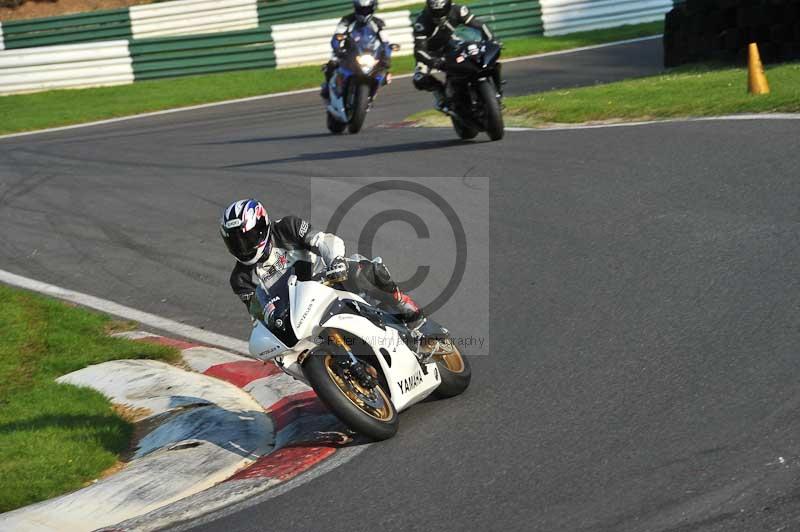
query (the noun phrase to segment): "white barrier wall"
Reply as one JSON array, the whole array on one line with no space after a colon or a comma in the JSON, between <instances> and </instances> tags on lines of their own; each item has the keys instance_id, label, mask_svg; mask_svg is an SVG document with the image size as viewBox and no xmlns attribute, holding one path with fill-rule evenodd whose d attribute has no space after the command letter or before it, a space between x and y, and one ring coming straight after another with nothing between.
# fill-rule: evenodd
<instances>
[{"instance_id":1,"label":"white barrier wall","mask_svg":"<svg viewBox=\"0 0 800 532\"><path fill-rule=\"evenodd\" d=\"M545 35L558 35L581 31L659 20L663 19L665 13L673 8L673 0L540 0Z\"/></svg>"},{"instance_id":2,"label":"white barrier wall","mask_svg":"<svg viewBox=\"0 0 800 532\"><path fill-rule=\"evenodd\" d=\"M421 3L420 0L379 0L378 6L381 10L385 10L388 8L394 8L409 5L417 4Z\"/></svg>"},{"instance_id":3,"label":"white barrier wall","mask_svg":"<svg viewBox=\"0 0 800 532\"><path fill-rule=\"evenodd\" d=\"M111 41L0 51L0 94L6 94L37 91L61 88L75 88L92 86L115 85L133 83L134 77L127 40Z\"/></svg>"},{"instance_id":4,"label":"white barrier wall","mask_svg":"<svg viewBox=\"0 0 800 532\"><path fill-rule=\"evenodd\" d=\"M327 60L331 53L330 40L339 21L339 18L316 21L276 25L272 26L272 35L275 45L275 55L278 68L282 68L307 64L318 64ZM413 51L413 32L410 18L411 14L408 10L377 14L386 24L386 31L391 42L400 45L401 49L392 55L410 55Z\"/></svg>"},{"instance_id":5,"label":"white barrier wall","mask_svg":"<svg viewBox=\"0 0 800 532\"><path fill-rule=\"evenodd\" d=\"M155 37L224 32L256 28L258 24L257 0L176 0L168 2L133 6L129 8L132 33L135 39Z\"/></svg>"}]
</instances>

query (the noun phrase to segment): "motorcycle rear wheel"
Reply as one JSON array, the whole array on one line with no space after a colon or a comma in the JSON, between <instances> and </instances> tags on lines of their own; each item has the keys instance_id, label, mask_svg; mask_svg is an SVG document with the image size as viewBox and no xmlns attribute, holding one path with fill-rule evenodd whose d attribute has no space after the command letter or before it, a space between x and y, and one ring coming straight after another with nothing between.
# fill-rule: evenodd
<instances>
[{"instance_id":1,"label":"motorcycle rear wheel","mask_svg":"<svg viewBox=\"0 0 800 532\"><path fill-rule=\"evenodd\" d=\"M486 132L492 141L496 141L502 139L504 135L504 122L499 102L497 96L497 91L494 84L491 80L486 79L478 84L478 91L483 101L486 121Z\"/></svg>"},{"instance_id":2,"label":"motorcycle rear wheel","mask_svg":"<svg viewBox=\"0 0 800 532\"><path fill-rule=\"evenodd\" d=\"M367 84L361 83L351 87L351 93L353 98L350 103L351 107L352 117L348 125L349 132L353 134L357 133L362 129L366 116L369 103L370 88Z\"/></svg>"},{"instance_id":3,"label":"motorcycle rear wheel","mask_svg":"<svg viewBox=\"0 0 800 532\"><path fill-rule=\"evenodd\" d=\"M303 372L322 402L346 425L355 432L375 440L385 440L395 435L399 426L399 416L387 393L378 385L371 390L364 389L354 378L344 378L337 369L337 361L348 355L334 353L334 349L327 349L310 354L303 365Z\"/></svg>"}]
</instances>

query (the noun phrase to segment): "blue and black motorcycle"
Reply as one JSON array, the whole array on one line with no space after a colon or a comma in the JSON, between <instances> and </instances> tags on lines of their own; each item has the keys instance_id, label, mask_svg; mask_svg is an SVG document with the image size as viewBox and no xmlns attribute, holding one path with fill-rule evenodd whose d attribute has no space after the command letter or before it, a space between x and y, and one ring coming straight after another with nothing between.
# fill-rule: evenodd
<instances>
[{"instance_id":1,"label":"blue and black motorcycle","mask_svg":"<svg viewBox=\"0 0 800 532\"><path fill-rule=\"evenodd\" d=\"M329 81L329 101L327 107L327 127L333 133L342 133L346 127L350 133L357 133L361 130L367 113L379 88L391 80L388 67L392 52L399 49L399 45L383 43L370 25L362 25L352 30L341 47L345 51L341 54L339 65Z\"/></svg>"}]
</instances>

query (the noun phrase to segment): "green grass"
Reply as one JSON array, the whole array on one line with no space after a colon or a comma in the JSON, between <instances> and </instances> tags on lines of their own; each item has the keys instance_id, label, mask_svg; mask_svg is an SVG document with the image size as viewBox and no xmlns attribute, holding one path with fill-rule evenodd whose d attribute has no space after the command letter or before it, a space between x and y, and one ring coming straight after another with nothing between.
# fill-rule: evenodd
<instances>
[{"instance_id":1,"label":"green grass","mask_svg":"<svg viewBox=\"0 0 800 532\"><path fill-rule=\"evenodd\" d=\"M678 70L662 75L574 89L553 91L505 99L506 124L512 126L535 127L558 123L577 123L608 122L727 115L741 113L800 112L800 63L790 63L771 67L766 70L772 92L768 95L754 96L747 93L747 72L746 68L730 69L716 69L708 67L696 67ZM408 118L429 126L449 126L449 118L434 111L425 111Z\"/></svg>"},{"instance_id":2,"label":"green grass","mask_svg":"<svg viewBox=\"0 0 800 532\"><path fill-rule=\"evenodd\" d=\"M90 365L116 359L134 358L173 359L178 353L170 348L108 337L109 318L26 292L0 286L0 513L25 505L50 498L81 487L116 462L119 454L128 448L133 427L114 412L108 400L95 391L55 383L54 378Z\"/></svg>"},{"instance_id":3,"label":"green grass","mask_svg":"<svg viewBox=\"0 0 800 532\"><path fill-rule=\"evenodd\" d=\"M0 134L48 128L186 106L319 86L322 76L318 65L288 69L243 71L163 80L146 81L124 86L52 91L0 97ZM505 42L504 58L552 51L660 33L663 27L661 21L587 32L558 37L535 37L512 39ZM412 72L413 58L406 56L395 58L393 72L397 74Z\"/></svg>"}]
</instances>

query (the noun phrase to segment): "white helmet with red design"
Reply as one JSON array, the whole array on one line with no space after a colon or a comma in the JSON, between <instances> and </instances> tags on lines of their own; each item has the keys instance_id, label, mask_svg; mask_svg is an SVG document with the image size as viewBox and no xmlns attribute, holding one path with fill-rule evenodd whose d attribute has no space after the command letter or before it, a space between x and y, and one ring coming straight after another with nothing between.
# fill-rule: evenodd
<instances>
[{"instance_id":1,"label":"white helmet with red design","mask_svg":"<svg viewBox=\"0 0 800 532\"><path fill-rule=\"evenodd\" d=\"M270 221L266 210L261 203L253 199L246 199L236 201L223 211L220 223L220 229L221 235L230 253L240 262L246 265L252 265L259 261L264 255L268 256L271 250L270 233Z\"/></svg>"}]
</instances>

